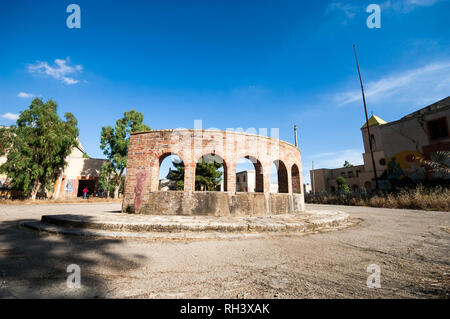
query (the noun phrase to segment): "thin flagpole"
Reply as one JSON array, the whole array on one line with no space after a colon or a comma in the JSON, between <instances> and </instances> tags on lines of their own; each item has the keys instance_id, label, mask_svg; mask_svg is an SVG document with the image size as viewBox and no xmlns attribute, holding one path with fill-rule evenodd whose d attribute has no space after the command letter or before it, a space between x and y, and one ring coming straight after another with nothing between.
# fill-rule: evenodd
<instances>
[{"instance_id":1,"label":"thin flagpole","mask_svg":"<svg viewBox=\"0 0 450 319\"><path fill-rule=\"evenodd\" d=\"M353 44L354 53L360 81L361 88L364 107L366 121L366 125L368 137L371 156L374 174L375 181L376 185L376 190L379 191L379 185L377 175L375 162L373 153L373 149L370 132L369 126L369 122L367 112L364 90L358 61L356 52L356 48Z\"/></svg>"}]
</instances>

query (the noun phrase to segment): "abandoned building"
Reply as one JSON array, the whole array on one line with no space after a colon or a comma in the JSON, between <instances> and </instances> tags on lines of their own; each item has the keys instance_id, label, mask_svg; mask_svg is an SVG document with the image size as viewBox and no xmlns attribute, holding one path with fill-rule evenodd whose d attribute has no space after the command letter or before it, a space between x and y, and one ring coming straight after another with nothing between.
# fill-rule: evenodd
<instances>
[{"instance_id":1,"label":"abandoned building","mask_svg":"<svg viewBox=\"0 0 450 319\"><path fill-rule=\"evenodd\" d=\"M255 192L255 183L256 179L255 170L249 169L250 170L246 170L239 172L236 173L236 191L241 192ZM278 191L278 183L275 183L271 182L270 187L270 193L277 193Z\"/></svg>"},{"instance_id":2,"label":"abandoned building","mask_svg":"<svg viewBox=\"0 0 450 319\"><path fill-rule=\"evenodd\" d=\"M48 197L53 196L53 198L70 197L82 197L82 190L87 187L89 196L96 196L97 194L99 177L102 165L108 160L100 159L88 158L80 142L78 140L78 146L74 147L71 153L66 159L67 165L64 170L55 183L52 192L46 195L44 191L42 197ZM6 175L0 175L0 187L6 183ZM0 159L0 165L7 161L7 156L2 156Z\"/></svg>"},{"instance_id":3,"label":"abandoned building","mask_svg":"<svg viewBox=\"0 0 450 319\"><path fill-rule=\"evenodd\" d=\"M132 133L130 137L122 212L130 213L175 215L254 216L300 212L305 210L302 182L302 171L300 150L292 144L269 137L231 131L181 129L179 130L158 130ZM223 164L223 191L195 191L195 177L197 162L209 156ZM162 161L170 155L177 155L184 164L184 189L179 191L159 191L159 172ZM254 192L245 192L238 188L236 165L244 157L253 163L255 172L252 176ZM271 193L270 168L274 162L277 168L278 193Z\"/></svg>"},{"instance_id":4,"label":"abandoned building","mask_svg":"<svg viewBox=\"0 0 450 319\"><path fill-rule=\"evenodd\" d=\"M236 173L236 191L241 192L254 192L255 190L255 181L256 177L255 174L255 170L248 170Z\"/></svg>"},{"instance_id":5,"label":"abandoned building","mask_svg":"<svg viewBox=\"0 0 450 319\"><path fill-rule=\"evenodd\" d=\"M373 167L371 158L369 142L366 125L369 125L376 169L381 188L387 188L393 182L401 180L406 181L415 181L439 179L450 179L450 177L436 171L429 172L421 163L421 159L433 160L438 150L450 150L449 120L450 112L450 96L405 116L399 120L391 122L386 122L374 114L361 129L364 147L363 160L364 164L355 166L332 169L316 169L310 171L312 193L333 192L337 190L336 178L343 175L352 191L365 190L369 191L375 188Z\"/></svg>"},{"instance_id":6,"label":"abandoned building","mask_svg":"<svg viewBox=\"0 0 450 319\"><path fill-rule=\"evenodd\" d=\"M102 165L108 161L104 159L88 158L80 142L79 142L77 147L74 147L67 159L67 165L63 172L57 180L54 186L55 198L64 197L82 197L84 188L88 188L88 196L96 196L97 194L100 173Z\"/></svg>"}]
</instances>

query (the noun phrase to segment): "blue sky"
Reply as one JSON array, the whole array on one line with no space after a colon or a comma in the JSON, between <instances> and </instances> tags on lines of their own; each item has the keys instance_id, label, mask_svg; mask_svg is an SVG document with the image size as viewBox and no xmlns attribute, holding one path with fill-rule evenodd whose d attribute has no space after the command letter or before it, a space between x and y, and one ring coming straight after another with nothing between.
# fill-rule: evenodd
<instances>
[{"instance_id":1,"label":"blue sky","mask_svg":"<svg viewBox=\"0 0 450 319\"><path fill-rule=\"evenodd\" d=\"M388 121L395 120L410 112L450 95L450 29L448 23L450 1L437 0L329 1L109 1L16 1L0 1L0 125L12 125L17 114L29 105L33 96L56 100L61 115L68 111L73 113L79 121L80 140L91 157L104 157L99 147L101 126L113 125L123 112L132 108L144 113L146 123L154 129L177 128L192 128L195 120L203 120L203 128L279 128L281 139L293 143L293 125L298 124L305 182L309 182L309 170L313 159L316 168L342 166L345 159L354 164L361 164L363 147L360 130L364 117L352 46L356 42L365 87L369 114L373 113ZM66 8L71 2L81 6L81 29L69 29L66 25ZM366 8L371 2L381 5L381 29L368 29Z\"/></svg>"}]
</instances>

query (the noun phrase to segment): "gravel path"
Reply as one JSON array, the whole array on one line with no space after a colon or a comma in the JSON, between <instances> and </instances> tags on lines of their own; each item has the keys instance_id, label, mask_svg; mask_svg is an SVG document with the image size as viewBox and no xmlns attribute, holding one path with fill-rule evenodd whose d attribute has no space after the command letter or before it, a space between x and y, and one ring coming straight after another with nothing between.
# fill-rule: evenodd
<instances>
[{"instance_id":1,"label":"gravel path","mask_svg":"<svg viewBox=\"0 0 450 319\"><path fill-rule=\"evenodd\" d=\"M307 209L343 211L362 221L356 226L335 231L308 235L265 236L261 238L206 240L154 240L95 238L46 234L19 227L22 221L39 220L43 214L82 214L120 210L120 204L106 204L6 205L0 205L0 298L48 298L55 297L124 298L327 298L448 298L450 285L450 213L339 206L307 205ZM72 263L81 267L81 289L70 289L66 287L67 267ZM367 288L366 281L368 276L367 267L371 264L378 264L381 270L381 288Z\"/></svg>"}]
</instances>

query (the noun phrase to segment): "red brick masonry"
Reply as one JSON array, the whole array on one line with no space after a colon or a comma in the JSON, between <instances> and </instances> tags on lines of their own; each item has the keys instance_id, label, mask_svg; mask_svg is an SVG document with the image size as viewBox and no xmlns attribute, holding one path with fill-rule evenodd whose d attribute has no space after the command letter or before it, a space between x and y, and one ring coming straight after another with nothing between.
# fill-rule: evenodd
<instances>
[{"instance_id":1,"label":"red brick masonry","mask_svg":"<svg viewBox=\"0 0 450 319\"><path fill-rule=\"evenodd\" d=\"M300 150L292 144L273 138L252 134L229 131L195 130L181 129L183 130L160 130L132 133L130 138L122 212L147 214L196 215L261 215L300 212L304 210L301 158ZM202 157L209 154L216 155L223 159L225 192L203 192L195 191L195 166ZM168 155L178 155L184 163L185 169L184 191L159 192L159 169L162 162ZM236 193L236 165L241 158L247 158L253 162L257 173L255 193ZM270 168L274 161L278 169L279 194L270 194Z\"/></svg>"}]
</instances>

